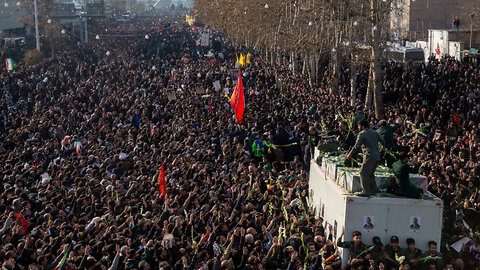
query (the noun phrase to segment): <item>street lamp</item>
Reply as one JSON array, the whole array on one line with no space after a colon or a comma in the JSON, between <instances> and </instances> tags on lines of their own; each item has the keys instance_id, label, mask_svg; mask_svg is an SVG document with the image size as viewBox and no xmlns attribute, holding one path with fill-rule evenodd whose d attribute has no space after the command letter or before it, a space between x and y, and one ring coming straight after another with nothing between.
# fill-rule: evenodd
<instances>
[{"instance_id":1,"label":"street lamp","mask_svg":"<svg viewBox=\"0 0 480 270\"><path fill-rule=\"evenodd\" d=\"M39 51L40 51L40 40L39 36L38 19L38 13L37 4L37 0L34 0L34 14L35 26L36 44L36 50Z\"/></svg>"},{"instance_id":2,"label":"street lamp","mask_svg":"<svg viewBox=\"0 0 480 270\"><path fill-rule=\"evenodd\" d=\"M475 13L471 13L473 14L470 14L471 23L470 32L470 49L472 48L472 44L473 30L473 20L475 16Z\"/></svg>"}]
</instances>

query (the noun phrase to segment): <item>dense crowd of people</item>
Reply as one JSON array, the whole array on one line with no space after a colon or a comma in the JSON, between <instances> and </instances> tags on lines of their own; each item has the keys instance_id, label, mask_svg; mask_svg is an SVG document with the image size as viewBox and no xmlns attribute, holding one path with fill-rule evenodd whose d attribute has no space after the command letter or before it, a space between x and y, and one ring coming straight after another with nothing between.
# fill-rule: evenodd
<instances>
[{"instance_id":1,"label":"dense crowd of people","mask_svg":"<svg viewBox=\"0 0 480 270\"><path fill-rule=\"evenodd\" d=\"M362 235L353 235L354 243L333 238L333 229L312 213L308 197L309 131L320 132L322 122L329 129L335 129L339 122L336 112L351 116L361 108L350 106L349 95L329 95L326 79L320 87L311 87L304 76L292 73L288 66L273 66L257 56L241 71L245 88L246 110L242 125L236 121L228 99L235 87L237 70L233 45L223 36L205 27L190 27L166 16L158 22L146 19L129 22L108 22L96 31L115 35L63 50L56 57L30 67L19 66L14 72L1 72L0 135L0 221L4 224L0 232L1 241L0 260L4 269L336 269L341 265L337 246L355 249L352 269L474 269L479 266L478 239L472 236L459 253L433 243L422 252L415 248L414 240L393 238L386 248L374 238L375 248L357 247ZM387 63L384 87L388 123L401 123L395 134L396 143L409 148L430 182L428 189L445 201L443 243L450 244L479 230L479 210L480 114L480 72L469 64L448 57L404 70L399 64ZM199 31L207 32L222 46L213 59L204 56L213 48L198 46ZM157 181L164 163L168 195L160 195ZM367 71L358 73L359 97L365 96ZM379 124L369 110L364 110L367 119L373 127ZM409 259L399 263L393 254L400 254L398 244ZM441 260L418 260L425 257L441 256Z\"/></svg>"}]
</instances>

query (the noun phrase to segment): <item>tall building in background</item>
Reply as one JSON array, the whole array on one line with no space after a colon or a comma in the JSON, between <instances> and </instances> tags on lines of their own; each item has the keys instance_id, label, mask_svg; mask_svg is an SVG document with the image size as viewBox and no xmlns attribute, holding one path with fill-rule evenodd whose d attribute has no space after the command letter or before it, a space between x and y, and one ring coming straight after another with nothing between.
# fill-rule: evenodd
<instances>
[{"instance_id":1,"label":"tall building in background","mask_svg":"<svg viewBox=\"0 0 480 270\"><path fill-rule=\"evenodd\" d=\"M392 38L399 40L407 39L412 40L426 38L428 34L428 29L452 29L452 24L454 17L458 17L459 25L459 30L470 30L470 15L466 7L473 6L478 3L478 0L394 0L392 4L392 10L390 16L390 26Z\"/></svg>"}]
</instances>

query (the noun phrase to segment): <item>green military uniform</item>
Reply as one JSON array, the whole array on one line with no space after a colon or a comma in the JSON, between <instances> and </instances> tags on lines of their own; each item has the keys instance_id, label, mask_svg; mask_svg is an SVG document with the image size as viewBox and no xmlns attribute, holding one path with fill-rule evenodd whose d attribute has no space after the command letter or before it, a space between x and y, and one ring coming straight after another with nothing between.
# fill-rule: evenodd
<instances>
[{"instance_id":1,"label":"green military uniform","mask_svg":"<svg viewBox=\"0 0 480 270\"><path fill-rule=\"evenodd\" d=\"M411 270L421 269L420 268L418 263L413 264L409 261L413 260L417 260L422 256L421 251L420 249L416 248L413 250L412 250L408 248L405 251L405 263L406 261L409 265Z\"/></svg>"},{"instance_id":2,"label":"green military uniform","mask_svg":"<svg viewBox=\"0 0 480 270\"><path fill-rule=\"evenodd\" d=\"M355 127L363 120L365 119L365 113L362 111L357 112L354 116L354 117L353 121L352 126Z\"/></svg>"},{"instance_id":3,"label":"green military uniform","mask_svg":"<svg viewBox=\"0 0 480 270\"><path fill-rule=\"evenodd\" d=\"M412 167L405 163L401 160L399 160L394 163L392 168L395 178L396 182L399 187L399 191L400 195L412 198L419 198L421 193L419 188L416 187L410 183L409 176L410 173L418 173L418 166Z\"/></svg>"},{"instance_id":4,"label":"green military uniform","mask_svg":"<svg viewBox=\"0 0 480 270\"><path fill-rule=\"evenodd\" d=\"M401 126L397 125L384 125L386 126L381 126L378 130L377 128L377 133L382 137L385 142L385 149L390 150L388 151L396 152L405 151L404 147L397 145L394 138L394 134L397 129ZM396 154L392 155L391 153L384 153L382 160L384 160L387 162L387 166L390 168L397 158Z\"/></svg>"},{"instance_id":5,"label":"green military uniform","mask_svg":"<svg viewBox=\"0 0 480 270\"><path fill-rule=\"evenodd\" d=\"M395 143L394 136L395 131L401 126L397 125L385 125L387 126L383 126L378 129L377 128L377 133L384 139L385 143L385 148L393 151L397 151L399 150L397 144Z\"/></svg>"}]
</instances>

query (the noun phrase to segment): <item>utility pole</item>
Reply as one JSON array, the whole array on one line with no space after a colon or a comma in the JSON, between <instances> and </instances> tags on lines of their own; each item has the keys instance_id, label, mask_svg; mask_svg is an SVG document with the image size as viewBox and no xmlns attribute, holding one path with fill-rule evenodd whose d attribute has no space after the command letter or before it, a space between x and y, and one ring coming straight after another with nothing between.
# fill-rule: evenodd
<instances>
[{"instance_id":1,"label":"utility pole","mask_svg":"<svg viewBox=\"0 0 480 270\"><path fill-rule=\"evenodd\" d=\"M39 51L40 51L40 39L39 35L38 18L38 13L37 4L37 0L34 0L34 15L35 25L36 43L36 50Z\"/></svg>"}]
</instances>

